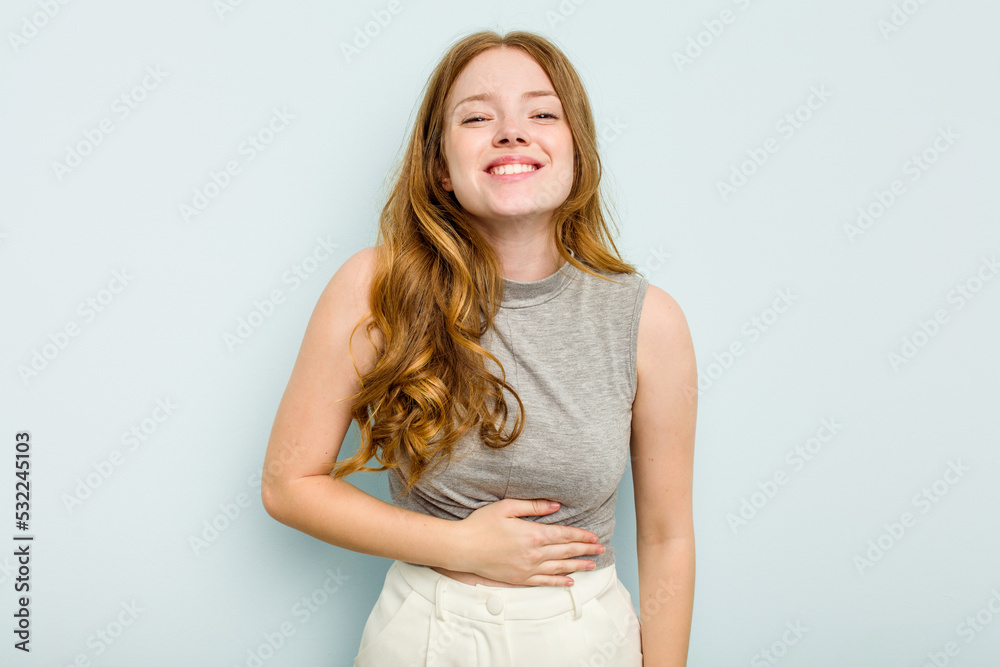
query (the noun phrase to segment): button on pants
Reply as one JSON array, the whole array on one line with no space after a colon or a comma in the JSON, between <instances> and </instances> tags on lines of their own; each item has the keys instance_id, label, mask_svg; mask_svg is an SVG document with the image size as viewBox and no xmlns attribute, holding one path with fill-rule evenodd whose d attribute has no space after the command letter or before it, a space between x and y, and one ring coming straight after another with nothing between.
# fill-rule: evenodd
<instances>
[{"instance_id":1,"label":"button on pants","mask_svg":"<svg viewBox=\"0 0 1000 667\"><path fill-rule=\"evenodd\" d=\"M395 560L388 570L382 591L365 624L355 667L642 667L639 621L627 590L617 577L614 565L590 571L568 573L575 583L571 586L497 587L462 583L424 566Z\"/></svg>"}]
</instances>

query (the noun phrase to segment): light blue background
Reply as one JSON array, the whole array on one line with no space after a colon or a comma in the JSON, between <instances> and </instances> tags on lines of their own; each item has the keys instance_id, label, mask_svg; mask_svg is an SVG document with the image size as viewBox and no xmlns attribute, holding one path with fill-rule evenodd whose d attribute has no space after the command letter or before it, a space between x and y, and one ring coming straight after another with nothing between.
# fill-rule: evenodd
<instances>
[{"instance_id":1,"label":"light blue background","mask_svg":"<svg viewBox=\"0 0 1000 667\"><path fill-rule=\"evenodd\" d=\"M269 431L312 308L332 273L353 252L372 244L386 176L401 151L423 85L440 55L456 39L479 28L535 30L553 39L579 68L596 113L608 188L620 216L620 251L681 303L691 326L702 380L694 480L698 565L690 655L691 665L924 665L951 640L957 650L947 665L993 665L1000 654L997 407L1000 282L997 278L1000 130L998 6L985 0L677 3L548 1L481 3L399 1L398 12L349 60L342 49L389 3L243 2L227 11L214 2L17 2L3 6L0 87L0 262L2 329L0 515L13 516L13 436L25 428L32 433L32 652L15 651L7 631L0 664L69 665L81 654L98 665L244 665L285 622L295 631L263 665L349 665L390 562L323 543L271 520L260 504L258 479ZM632 484L627 472L620 487L615 544L619 576L638 600ZM179 211L232 159L241 169L203 212L186 221ZM275 289L284 299L251 335L231 349L225 338ZM0 547L0 607L10 627L15 598L13 547ZM294 116L253 160L239 147L271 121L276 108ZM844 228L888 191L896 178L899 193L876 221L851 240ZM799 469L785 455L817 434L824 418L841 426ZM67 174L53 168L108 118L113 129ZM21 374L73 322L80 328L36 375ZM718 189L750 155L768 158L728 197ZM142 610L110 646L95 638L115 623L125 604ZM367 474L350 478L360 488L388 500L386 478ZM148 67L165 73L136 92L127 117L118 98L142 84ZM198 550L191 543L212 520L227 527ZM868 568L857 563L879 538L889 549ZM920 345L906 364L890 363L906 338ZM885 531L906 511L915 519L897 540ZM787 622L806 629L794 645L780 646ZM744 499L759 506L745 524L732 526ZM89 475L96 487L79 503L66 504ZM106 292L116 270L131 276L118 293ZM90 298L106 301L92 319L78 306ZM946 319L927 337L920 329L940 309ZM287 277L296 263L315 270L298 283ZM793 296L781 313L768 311L782 290ZM933 163L916 172L908 161L926 151ZM779 471L787 483L753 497ZM320 240L337 248L310 265ZM936 502L913 500L937 481ZM781 119L798 111L800 122L792 134ZM156 401L176 405L161 423ZM314 595L320 602L306 616L301 600ZM131 428L145 431L143 441L122 439ZM776 663L762 659L764 648L784 654ZM353 426L341 458L358 445ZM968 469L946 480L950 461ZM962 624L979 613L980 631Z\"/></svg>"}]
</instances>

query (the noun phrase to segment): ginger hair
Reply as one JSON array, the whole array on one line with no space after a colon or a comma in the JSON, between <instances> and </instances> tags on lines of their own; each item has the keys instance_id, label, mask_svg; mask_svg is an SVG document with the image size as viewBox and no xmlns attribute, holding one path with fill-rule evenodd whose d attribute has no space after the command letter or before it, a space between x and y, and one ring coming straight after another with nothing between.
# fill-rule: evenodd
<instances>
[{"instance_id":1,"label":"ginger hair","mask_svg":"<svg viewBox=\"0 0 1000 667\"><path fill-rule=\"evenodd\" d=\"M377 328L384 339L373 366L363 377L357 369L361 391L342 400L352 400L351 417L359 424L360 444L354 456L333 465L331 474L338 479L358 471L375 472L408 466L407 493L430 467L450 458L455 445L464 434L476 426L483 445L499 449L516 441L524 426L524 407L496 357L479 344L482 336L492 327L503 293L501 261L490 243L468 220L454 194L441 187L445 173L444 140L446 101L456 79L472 58L491 48L520 48L544 69L561 101L574 143L573 183L567 198L552 211L554 241L561 258L585 272L606 279L594 270L616 273L637 273L634 266L623 261L612 239L606 219L610 218L600 191L602 173L593 114L583 84L567 57L552 42L534 33L481 31L458 40L444 55L428 80L402 162L395 169L389 194L380 216L376 258L369 297L370 311L354 328L369 320L364 330L370 342L372 328ZM502 394L506 388L520 408L512 429L504 434L509 409ZM500 369L499 377L487 369L487 358ZM373 456L382 467L365 466Z\"/></svg>"}]
</instances>

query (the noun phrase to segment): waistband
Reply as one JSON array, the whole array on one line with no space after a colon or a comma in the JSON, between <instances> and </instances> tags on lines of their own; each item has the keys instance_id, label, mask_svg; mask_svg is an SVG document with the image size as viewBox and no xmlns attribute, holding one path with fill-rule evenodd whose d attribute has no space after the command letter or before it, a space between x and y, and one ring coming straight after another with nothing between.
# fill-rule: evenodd
<instances>
[{"instance_id":1,"label":"waistband","mask_svg":"<svg viewBox=\"0 0 1000 667\"><path fill-rule=\"evenodd\" d=\"M395 560L390 569L396 571L411 588L434 605L437 618L442 621L450 614L480 621L501 624L506 620L533 620L549 618L569 612L576 618L582 617L582 606L618 581L614 564L594 570L573 572L567 574L575 583L571 586L499 587L480 584L471 585L441 574L428 567Z\"/></svg>"}]
</instances>

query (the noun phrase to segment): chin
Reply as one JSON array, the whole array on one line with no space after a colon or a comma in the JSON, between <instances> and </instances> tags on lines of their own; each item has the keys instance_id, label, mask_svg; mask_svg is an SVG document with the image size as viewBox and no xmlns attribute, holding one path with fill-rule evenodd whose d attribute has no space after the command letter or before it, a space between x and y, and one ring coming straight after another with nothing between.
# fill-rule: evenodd
<instances>
[{"instance_id":1,"label":"chin","mask_svg":"<svg viewBox=\"0 0 1000 667\"><path fill-rule=\"evenodd\" d=\"M532 216L543 215L550 212L537 209L538 208L507 208L505 209L497 209L489 212L489 217L498 218L514 218Z\"/></svg>"},{"instance_id":2,"label":"chin","mask_svg":"<svg viewBox=\"0 0 1000 667\"><path fill-rule=\"evenodd\" d=\"M524 196L506 201L493 201L485 213L503 217L535 215L546 213L545 206L539 206L539 201L544 195Z\"/></svg>"}]
</instances>

